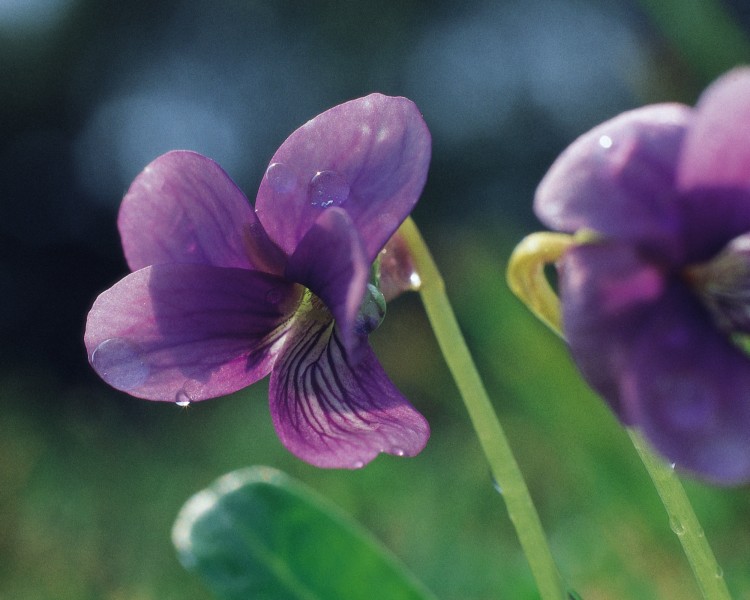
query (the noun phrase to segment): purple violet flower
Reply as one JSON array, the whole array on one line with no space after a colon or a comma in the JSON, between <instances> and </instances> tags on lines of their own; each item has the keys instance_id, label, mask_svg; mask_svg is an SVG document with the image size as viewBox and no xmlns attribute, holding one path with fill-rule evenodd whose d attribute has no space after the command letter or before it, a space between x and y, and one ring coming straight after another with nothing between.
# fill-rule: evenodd
<instances>
[{"instance_id":1,"label":"purple violet flower","mask_svg":"<svg viewBox=\"0 0 750 600\"><path fill-rule=\"evenodd\" d=\"M219 165L194 152L174 151L157 158L137 176L121 204L118 225L131 273L97 298L88 316L85 339L91 365L108 384L139 398L184 403L225 395L252 384L270 373L270 403L273 422L283 444L301 459L320 467L359 468L381 452L411 456L421 452L429 436L429 425L389 380L368 344L367 335L380 324L386 308L379 290L370 283L371 265L417 201L425 183L431 150L430 134L416 106L408 100L375 94L334 107L297 129L276 152L261 182L254 209Z\"/></svg>"},{"instance_id":2,"label":"purple violet flower","mask_svg":"<svg viewBox=\"0 0 750 600\"><path fill-rule=\"evenodd\" d=\"M565 232L592 230L593 242L573 246L558 263L564 332L575 361L590 385L600 393L624 423L639 428L656 448L679 467L717 483L732 484L750 481L750 359L746 344L750 330L750 69L744 68L726 73L705 91L694 108L676 104L652 105L622 114L581 136L557 159L537 189L535 204L537 215L548 227Z\"/></svg>"}]
</instances>

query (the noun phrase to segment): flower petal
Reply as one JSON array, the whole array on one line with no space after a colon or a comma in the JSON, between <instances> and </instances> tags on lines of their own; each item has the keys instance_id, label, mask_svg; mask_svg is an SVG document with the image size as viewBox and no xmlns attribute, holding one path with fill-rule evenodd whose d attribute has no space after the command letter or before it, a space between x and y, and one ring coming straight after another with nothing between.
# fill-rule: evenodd
<instances>
[{"instance_id":1,"label":"flower petal","mask_svg":"<svg viewBox=\"0 0 750 600\"><path fill-rule=\"evenodd\" d=\"M128 265L134 271L149 265L167 263L189 263L280 272L280 253L267 238L247 199L225 172L213 161L197 153L186 151L173 151L158 157L141 172L133 182L121 205L118 224Z\"/></svg>"},{"instance_id":2,"label":"flower petal","mask_svg":"<svg viewBox=\"0 0 750 600\"><path fill-rule=\"evenodd\" d=\"M622 399L632 408L634 420L652 444L681 470L686 470L719 484L738 484L750 481L750 407L747 402L750 392L750 358L736 347L715 326L705 311L685 288L674 284L661 302L653 306L647 318L641 323L627 362L620 376Z\"/></svg>"},{"instance_id":3,"label":"flower petal","mask_svg":"<svg viewBox=\"0 0 750 600\"><path fill-rule=\"evenodd\" d=\"M323 301L332 314L341 332L345 347L352 349L355 343L354 324L362 301L369 276L369 266L366 260L361 242L348 214L343 209L333 208L320 214L317 220L300 242L289 261L286 272L287 279L304 284Z\"/></svg>"},{"instance_id":4,"label":"flower petal","mask_svg":"<svg viewBox=\"0 0 750 600\"><path fill-rule=\"evenodd\" d=\"M629 423L631 418L628 408L622 405L619 393L618 375L630 349L633 337L645 312L660 299L665 284L662 273L645 261L631 246L616 242L604 242L579 246L568 251L558 265L560 277L560 291L563 314L563 329L575 362L590 385L608 401L612 408L624 422Z\"/></svg>"},{"instance_id":5,"label":"flower petal","mask_svg":"<svg viewBox=\"0 0 750 600\"><path fill-rule=\"evenodd\" d=\"M412 457L422 450L429 436L429 427L426 421L406 400L387 377L363 336L356 366L352 365L331 321L310 318L299 321L290 332L272 372L270 386L271 413L276 430L282 442L292 453L315 466L331 468L361 468L381 452Z\"/></svg>"},{"instance_id":6,"label":"flower petal","mask_svg":"<svg viewBox=\"0 0 750 600\"><path fill-rule=\"evenodd\" d=\"M696 106L694 120L685 139L677 176L678 187L683 190L718 187L750 188L750 104L750 68L737 68L722 76L704 91Z\"/></svg>"},{"instance_id":7,"label":"flower petal","mask_svg":"<svg viewBox=\"0 0 750 600\"><path fill-rule=\"evenodd\" d=\"M425 183L431 150L430 134L416 106L407 99L373 94L337 106L321 114L294 132L276 152L261 184L255 205L256 211L269 237L288 254L292 254L300 241L317 219L321 211L330 206L340 206L349 214L363 241L368 261L372 262L387 240L411 211L417 201Z\"/></svg>"},{"instance_id":8,"label":"flower petal","mask_svg":"<svg viewBox=\"0 0 750 600\"><path fill-rule=\"evenodd\" d=\"M687 264L707 261L719 253L730 240L750 231L750 189L728 188L716 188L712 189L692 189L680 195L680 209L682 221L681 234L686 251L682 261Z\"/></svg>"},{"instance_id":9,"label":"flower petal","mask_svg":"<svg viewBox=\"0 0 750 600\"><path fill-rule=\"evenodd\" d=\"M389 301L408 291L417 291L421 285L421 279L417 271L412 254L402 234L397 231L388 241L380 254L380 281L379 286L386 300Z\"/></svg>"},{"instance_id":10,"label":"flower petal","mask_svg":"<svg viewBox=\"0 0 750 600\"><path fill-rule=\"evenodd\" d=\"M302 289L277 277L259 272L202 265L166 264L147 267L127 276L97 298L88 316L85 341L92 366L107 383L134 396L155 400L174 401L199 400L231 393L252 383L268 374L276 355L277 345L288 329L290 318L299 304Z\"/></svg>"},{"instance_id":11,"label":"flower petal","mask_svg":"<svg viewBox=\"0 0 750 600\"><path fill-rule=\"evenodd\" d=\"M588 382L609 404L624 424L642 428L649 441L662 453L681 468L719 483L737 483L750 480L750 409L744 399L750 396L750 359L730 343L715 326L710 316L689 289L678 279L670 280L629 246L617 242L578 246L565 254L560 266L564 329L574 360Z\"/></svg>"},{"instance_id":12,"label":"flower petal","mask_svg":"<svg viewBox=\"0 0 750 600\"><path fill-rule=\"evenodd\" d=\"M578 138L557 159L539 185L535 199L535 213L547 226L560 231L571 232L586 228L607 236L638 242L673 257L681 256L683 251L679 231L680 224L674 189L674 176L682 140L691 116L690 108L675 104L661 104L630 111L600 125Z\"/></svg>"}]
</instances>

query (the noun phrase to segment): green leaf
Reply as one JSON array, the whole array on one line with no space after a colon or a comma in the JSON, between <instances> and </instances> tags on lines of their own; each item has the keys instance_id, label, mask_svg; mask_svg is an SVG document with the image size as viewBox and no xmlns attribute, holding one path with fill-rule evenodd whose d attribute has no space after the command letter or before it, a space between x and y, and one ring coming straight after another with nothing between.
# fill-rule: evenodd
<instances>
[{"instance_id":1,"label":"green leaf","mask_svg":"<svg viewBox=\"0 0 750 600\"><path fill-rule=\"evenodd\" d=\"M188 500L181 510L173 527L172 537L183 567L198 573L217 597L227 600L372 600L430 600L435 599L398 561L395 557L368 533L324 498L283 473L268 467L252 467L227 474Z\"/></svg>"}]
</instances>

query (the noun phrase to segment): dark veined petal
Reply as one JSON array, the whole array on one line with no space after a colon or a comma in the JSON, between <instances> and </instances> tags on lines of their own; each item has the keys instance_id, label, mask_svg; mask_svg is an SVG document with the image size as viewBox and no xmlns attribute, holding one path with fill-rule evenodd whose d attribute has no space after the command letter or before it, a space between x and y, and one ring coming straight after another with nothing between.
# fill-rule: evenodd
<instances>
[{"instance_id":1,"label":"dark veined petal","mask_svg":"<svg viewBox=\"0 0 750 600\"><path fill-rule=\"evenodd\" d=\"M739 68L730 71L718 79L701 95L694 112L694 119L686 136L678 170L677 182L681 190L722 187L750 189L750 108L750 68Z\"/></svg>"},{"instance_id":2,"label":"dark veined petal","mask_svg":"<svg viewBox=\"0 0 750 600\"><path fill-rule=\"evenodd\" d=\"M731 485L750 482L750 406L747 401L750 396L750 358L736 346L717 328L698 300L682 286L674 283L659 304L653 305L639 327L620 375L621 396L631 411L633 420L653 445L680 469L692 472L715 483Z\"/></svg>"},{"instance_id":3,"label":"dark veined petal","mask_svg":"<svg viewBox=\"0 0 750 600\"><path fill-rule=\"evenodd\" d=\"M414 456L423 449L429 436L429 427L425 419L409 403L387 377L363 336L356 366L351 364L331 320L313 309L309 315L298 320L289 334L272 372L270 383L270 400L272 417L278 435L284 445L296 456L316 466L330 468L361 468L382 452L402 456Z\"/></svg>"},{"instance_id":4,"label":"dark veined petal","mask_svg":"<svg viewBox=\"0 0 750 600\"><path fill-rule=\"evenodd\" d=\"M605 398L624 423L630 424L631 414L620 398L618 376L631 348L633 337L645 314L653 304L660 301L665 285L663 274L643 259L633 247L622 243L605 242L578 246L568 251L558 265L562 306L563 330L575 361L588 383Z\"/></svg>"},{"instance_id":5,"label":"dark veined petal","mask_svg":"<svg viewBox=\"0 0 750 600\"><path fill-rule=\"evenodd\" d=\"M185 264L167 264L147 267L127 276L97 298L88 316L85 339L90 362L99 375L112 386L135 396L152 400L175 401L201 400L230 393L247 386L268 374L276 356L278 347L289 326L290 318L299 304L302 288L271 275L247 270Z\"/></svg>"},{"instance_id":6,"label":"dark veined petal","mask_svg":"<svg viewBox=\"0 0 750 600\"><path fill-rule=\"evenodd\" d=\"M286 272L286 278L303 284L318 296L325 304L332 314L341 333L345 346L351 349L355 343L354 323L360 306L362 302L370 271L361 242L348 214L341 209L333 208L323 212L301 241L289 261Z\"/></svg>"},{"instance_id":7,"label":"dark veined petal","mask_svg":"<svg viewBox=\"0 0 750 600\"><path fill-rule=\"evenodd\" d=\"M123 247L128 264L133 271L153 264L174 263L188 263L261 270L281 273L281 253L268 239L245 196L223 170L214 161L194 152L184 151L173 151L158 157L136 177L121 204L118 221Z\"/></svg>"},{"instance_id":8,"label":"dark veined petal","mask_svg":"<svg viewBox=\"0 0 750 600\"><path fill-rule=\"evenodd\" d=\"M297 130L284 142L274 156L259 189L255 207L260 220L271 239L288 254L292 254L300 241L316 221L321 211L333 206L339 206L349 214L363 242L368 262L372 262L385 243L414 207L422 191L426 178L431 152L431 137L419 111L412 102L404 98L373 94L337 106L319 115Z\"/></svg>"},{"instance_id":9,"label":"dark veined petal","mask_svg":"<svg viewBox=\"0 0 750 600\"><path fill-rule=\"evenodd\" d=\"M681 258L683 252L674 186L675 171L683 138L691 117L691 109L674 103L650 106L627 112L594 128L573 142L556 160L537 188L534 207L537 216L552 229L568 232L590 229L609 237L633 241L652 248L673 259Z\"/></svg>"}]
</instances>

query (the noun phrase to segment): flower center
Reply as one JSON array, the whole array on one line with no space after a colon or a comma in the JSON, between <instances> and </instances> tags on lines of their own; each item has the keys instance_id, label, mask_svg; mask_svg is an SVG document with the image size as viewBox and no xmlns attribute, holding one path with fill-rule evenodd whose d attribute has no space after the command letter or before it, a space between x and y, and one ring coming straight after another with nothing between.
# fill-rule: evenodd
<instances>
[{"instance_id":1,"label":"flower center","mask_svg":"<svg viewBox=\"0 0 750 600\"><path fill-rule=\"evenodd\" d=\"M709 261L688 267L685 273L687 279L711 314L718 326L731 335L750 334L750 233L734 238L722 251Z\"/></svg>"}]
</instances>

